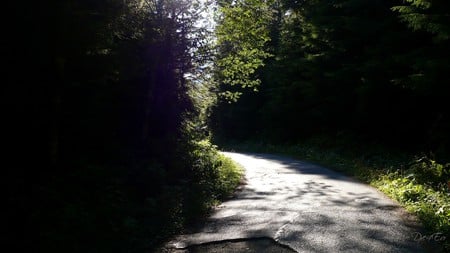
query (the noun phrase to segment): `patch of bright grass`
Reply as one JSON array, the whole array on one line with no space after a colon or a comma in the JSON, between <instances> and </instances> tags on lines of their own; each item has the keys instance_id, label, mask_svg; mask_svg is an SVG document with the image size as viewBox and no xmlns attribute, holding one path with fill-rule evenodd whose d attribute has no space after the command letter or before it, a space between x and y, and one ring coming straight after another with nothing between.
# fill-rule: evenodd
<instances>
[{"instance_id":1,"label":"patch of bright grass","mask_svg":"<svg viewBox=\"0 0 450 253\"><path fill-rule=\"evenodd\" d=\"M194 168L193 166L194 180L190 184L186 196L186 204L188 207L186 211L187 223L195 222L199 216L204 216L210 211L212 207L217 205L223 200L231 196L240 183L243 173L242 168L229 158L220 153L215 145L211 144L209 140L203 140L196 143L196 147L192 153Z\"/></svg>"},{"instance_id":2,"label":"patch of bright grass","mask_svg":"<svg viewBox=\"0 0 450 253\"><path fill-rule=\"evenodd\" d=\"M219 174L219 178L218 183L219 183L218 188L220 192L220 197L225 198L233 194L236 189L240 183L243 175L243 168L232 160L232 159L225 156L219 153L219 157L221 164L218 169Z\"/></svg>"},{"instance_id":3,"label":"patch of bright grass","mask_svg":"<svg viewBox=\"0 0 450 253\"><path fill-rule=\"evenodd\" d=\"M432 233L441 233L445 235L450 235L450 195L448 190L443 187L440 189L435 189L432 187L422 183L418 183L416 179L410 174L401 173L400 170L386 174L382 174L377 178L373 178L370 183L379 189L387 195L401 203L408 211L416 214L426 229ZM447 247L449 246L447 240Z\"/></svg>"}]
</instances>

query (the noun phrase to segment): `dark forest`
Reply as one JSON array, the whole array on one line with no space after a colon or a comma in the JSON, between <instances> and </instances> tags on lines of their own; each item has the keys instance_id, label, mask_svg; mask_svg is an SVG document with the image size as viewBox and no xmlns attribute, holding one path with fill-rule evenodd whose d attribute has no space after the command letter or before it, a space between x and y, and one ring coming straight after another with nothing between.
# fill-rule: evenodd
<instances>
[{"instance_id":1,"label":"dark forest","mask_svg":"<svg viewBox=\"0 0 450 253\"><path fill-rule=\"evenodd\" d=\"M257 147L277 153L302 144L302 152L308 150L323 154L332 150L347 159L378 159L400 170L402 163L414 172L415 181L441 194L443 199L420 217L423 221L435 214L439 217L428 225L428 229L449 232L450 205L447 201L450 188L450 108L447 101L450 94L450 2L443 0L266 0L228 0L206 1L169 0L64 0L14 4L7 10L13 17L6 19L3 40L4 82L1 94L4 156L1 166L5 169L7 240L16 251L35 250L46 252L148 252L208 213L211 207L231 194L239 182L242 173L219 149L248 149L257 152Z\"/></svg>"}]
</instances>

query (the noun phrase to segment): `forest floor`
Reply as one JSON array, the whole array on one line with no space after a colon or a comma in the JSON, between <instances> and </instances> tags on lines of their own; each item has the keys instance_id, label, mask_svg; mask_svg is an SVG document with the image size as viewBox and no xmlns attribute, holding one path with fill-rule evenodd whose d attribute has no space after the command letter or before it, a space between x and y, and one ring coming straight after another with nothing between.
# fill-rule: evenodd
<instances>
[{"instance_id":1,"label":"forest floor","mask_svg":"<svg viewBox=\"0 0 450 253\"><path fill-rule=\"evenodd\" d=\"M427 249L416 239L423 231L414 218L405 211L396 203L375 189L336 172L317 165L275 155L230 153L225 154L244 167L246 183L233 199L224 202L216 208L211 216L196 228L185 234L177 236L160 251L177 253L188 252L339 252L434 252Z\"/></svg>"}]
</instances>

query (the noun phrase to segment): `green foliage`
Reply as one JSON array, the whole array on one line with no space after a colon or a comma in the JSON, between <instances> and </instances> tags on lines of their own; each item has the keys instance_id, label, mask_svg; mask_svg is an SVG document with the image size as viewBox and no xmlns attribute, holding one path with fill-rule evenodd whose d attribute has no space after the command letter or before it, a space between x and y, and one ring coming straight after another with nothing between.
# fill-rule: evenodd
<instances>
[{"instance_id":1,"label":"green foliage","mask_svg":"<svg viewBox=\"0 0 450 253\"><path fill-rule=\"evenodd\" d=\"M178 193L182 195L182 199L180 213L176 216L178 221L183 225L190 224L197 221L199 217L205 215L209 212L210 208L229 196L233 193L240 182L243 172L241 168L228 158L219 153L216 147L206 139L198 141L192 141L189 154L185 161L191 165L189 177L183 184Z\"/></svg>"},{"instance_id":2,"label":"green foliage","mask_svg":"<svg viewBox=\"0 0 450 253\"><path fill-rule=\"evenodd\" d=\"M425 184L433 188L438 189L446 187L446 185L450 180L450 164L445 164L445 165L435 162L437 161L432 160L427 157L423 157L413 162L409 169L404 173L409 173L409 178L416 181L421 184Z\"/></svg>"},{"instance_id":3,"label":"green foliage","mask_svg":"<svg viewBox=\"0 0 450 253\"><path fill-rule=\"evenodd\" d=\"M240 182L243 173L242 168L238 167L234 162L217 151L217 147L213 145L207 140L204 140L197 143L197 146L192 154L197 159L194 163L193 171L198 181L195 183L204 189L206 194L214 201L225 198L230 196ZM208 198L205 195L204 198Z\"/></svg>"},{"instance_id":4,"label":"green foliage","mask_svg":"<svg viewBox=\"0 0 450 253\"><path fill-rule=\"evenodd\" d=\"M408 5L396 6L392 7L392 10L398 12L400 19L413 29L419 31L426 31L432 33L435 37L436 40L441 42L450 39L450 30L448 12L450 6L447 1L437 0L438 1L424 0L405 0Z\"/></svg>"},{"instance_id":5,"label":"green foliage","mask_svg":"<svg viewBox=\"0 0 450 253\"><path fill-rule=\"evenodd\" d=\"M260 138L265 141L282 143L286 142L297 143L311 136L324 134L336 135L340 133L353 134L391 146L401 146L406 149L428 150L437 151L441 155L448 154L450 121L450 112L447 108L445 94L449 94L448 76L450 44L447 39L449 11L448 1L407 1L402 5L403 13L398 7L402 1L380 0L375 1L353 0L341 0L335 1L318 0L314 1L273 1L267 4L271 18L267 26L260 25L261 29L268 28L269 39L265 47L274 56L263 59L263 65L256 72L260 81L257 93L247 93L234 87L222 86L220 91L233 98L236 103L219 102L213 114L213 121L216 133L226 138ZM224 55L240 45L236 40L227 47L226 43L219 55ZM238 18L240 23L251 22L252 17L243 15ZM414 29L404 18L414 19L417 13ZM239 100L231 95L236 91L241 92ZM233 74L240 63L229 68ZM229 65L236 64L232 61L239 58L229 58ZM236 1L236 7L240 6L243 1ZM226 80L219 75L218 80ZM230 8L234 5L224 5ZM218 72L223 70L218 66Z\"/></svg>"},{"instance_id":6,"label":"green foliage","mask_svg":"<svg viewBox=\"0 0 450 253\"><path fill-rule=\"evenodd\" d=\"M441 233L447 236L450 232L450 202L449 189L442 187L436 188L419 182L418 177L413 177L409 174L405 174L398 171L380 175L379 178L374 179L371 183L389 196L395 199L405 206L407 210L417 215L421 222L430 233ZM450 242L447 240L442 242L448 250L450 247ZM440 182L433 182L437 184Z\"/></svg>"},{"instance_id":7,"label":"green foliage","mask_svg":"<svg viewBox=\"0 0 450 253\"><path fill-rule=\"evenodd\" d=\"M221 166L218 168L219 178L216 186L219 198L222 199L230 197L234 192L239 184L241 183L243 174L243 168L237 164L231 159L221 154L220 155Z\"/></svg>"},{"instance_id":8,"label":"green foliage","mask_svg":"<svg viewBox=\"0 0 450 253\"><path fill-rule=\"evenodd\" d=\"M260 67L264 66L264 60L272 55L267 52L266 45L270 39L268 25L272 17L266 1L246 0L244 1L237 1L230 4L224 4L219 7L219 13L220 17L216 31L217 42L219 51L216 62L218 79L221 84L236 86L240 86L243 88L251 88L256 91L261 81L256 76L256 72ZM239 97L239 93L229 91L221 95L232 100Z\"/></svg>"}]
</instances>

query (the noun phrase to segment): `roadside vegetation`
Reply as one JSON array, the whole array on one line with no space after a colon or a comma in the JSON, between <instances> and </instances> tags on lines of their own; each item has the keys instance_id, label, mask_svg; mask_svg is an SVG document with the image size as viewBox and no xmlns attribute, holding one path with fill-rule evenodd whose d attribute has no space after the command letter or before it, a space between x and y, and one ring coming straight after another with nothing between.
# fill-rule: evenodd
<instances>
[{"instance_id":1,"label":"roadside vegetation","mask_svg":"<svg viewBox=\"0 0 450 253\"><path fill-rule=\"evenodd\" d=\"M341 172L371 185L375 187L393 199L397 201L409 212L415 215L424 227L426 233L422 239L438 244L446 250L450 250L450 192L450 163L435 161L432 154L423 154L415 155L393 150L389 150L377 145L363 147L354 141L351 145L349 140L334 141L330 138L314 138L296 145L274 145L249 141L243 143L233 142L222 145L225 149L251 152L274 153L286 155L320 164Z\"/></svg>"},{"instance_id":2,"label":"roadside vegetation","mask_svg":"<svg viewBox=\"0 0 450 253\"><path fill-rule=\"evenodd\" d=\"M48 252L59 252L62 248L66 252L150 252L165 242L174 235L182 233L184 229L204 218L214 206L232 195L241 180L243 170L228 158L218 152L216 148L207 139L191 143L190 153L180 153L176 159L178 164L188 164L190 170L185 175L174 178L171 171L158 162L146 163L129 167L111 166L100 164L81 165L68 174L57 173L47 185L42 185L33 192L34 199L28 204L37 206L42 208L30 209L29 222L35 226L28 229L37 233L37 237L27 237L21 247L37 245Z\"/></svg>"},{"instance_id":3,"label":"roadside vegetation","mask_svg":"<svg viewBox=\"0 0 450 253\"><path fill-rule=\"evenodd\" d=\"M184 216L184 224L190 224L197 221L204 215L208 214L212 207L218 205L221 201L230 197L234 192L242 180L243 172L243 168L229 158L219 153L216 146L211 144L208 140L203 140L196 143L196 147L191 155L195 160L193 163L193 170L194 180L184 191L188 191L187 201L185 203L188 207Z\"/></svg>"},{"instance_id":4,"label":"roadside vegetation","mask_svg":"<svg viewBox=\"0 0 450 253\"><path fill-rule=\"evenodd\" d=\"M206 120L217 95L212 90L215 85L211 74L212 50L211 46L212 31L200 23L208 7L206 2L186 0L118 0L98 1L17 2L11 9L18 23L9 25L6 40L8 69L4 78L6 82L2 98L5 124L2 141L7 150L1 165L5 170L6 197L7 247L20 251L92 253L107 252L149 252L173 234L180 233L188 225L203 217L212 206L230 194L238 184L241 174L237 166L223 156L209 142Z\"/></svg>"}]
</instances>

